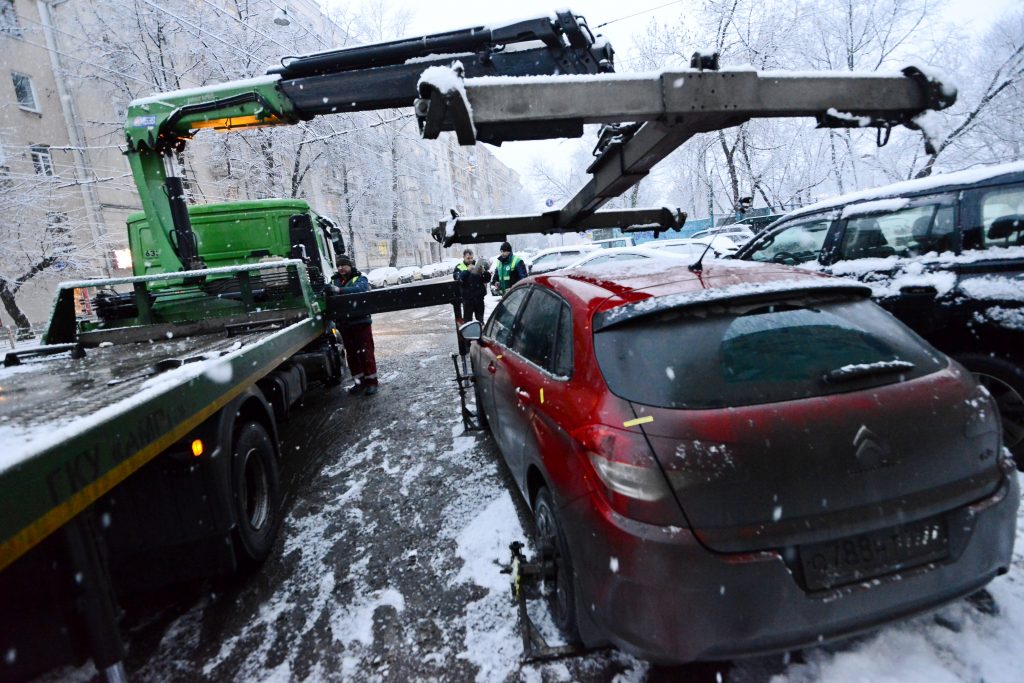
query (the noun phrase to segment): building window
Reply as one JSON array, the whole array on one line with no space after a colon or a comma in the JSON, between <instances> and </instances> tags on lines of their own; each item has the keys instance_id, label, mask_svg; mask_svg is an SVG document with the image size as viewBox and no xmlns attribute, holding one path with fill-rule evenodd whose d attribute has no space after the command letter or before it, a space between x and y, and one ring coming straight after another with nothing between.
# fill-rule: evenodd
<instances>
[{"instance_id":1,"label":"building window","mask_svg":"<svg viewBox=\"0 0 1024 683\"><path fill-rule=\"evenodd\" d=\"M55 176L54 168L49 145L32 145L30 149L33 165L36 173L48 176Z\"/></svg>"},{"instance_id":2,"label":"building window","mask_svg":"<svg viewBox=\"0 0 1024 683\"><path fill-rule=\"evenodd\" d=\"M61 252L67 252L72 246L71 234L68 222L68 217L66 213L58 211L47 212L47 225L45 233L52 247Z\"/></svg>"},{"instance_id":3,"label":"building window","mask_svg":"<svg viewBox=\"0 0 1024 683\"><path fill-rule=\"evenodd\" d=\"M14 0L0 0L0 34L2 34L17 38L22 37L22 32L17 19L17 15L14 6Z\"/></svg>"},{"instance_id":4,"label":"building window","mask_svg":"<svg viewBox=\"0 0 1024 683\"><path fill-rule=\"evenodd\" d=\"M16 100L20 108L35 112L39 111L32 81L28 75L12 72L12 80L16 96Z\"/></svg>"}]
</instances>

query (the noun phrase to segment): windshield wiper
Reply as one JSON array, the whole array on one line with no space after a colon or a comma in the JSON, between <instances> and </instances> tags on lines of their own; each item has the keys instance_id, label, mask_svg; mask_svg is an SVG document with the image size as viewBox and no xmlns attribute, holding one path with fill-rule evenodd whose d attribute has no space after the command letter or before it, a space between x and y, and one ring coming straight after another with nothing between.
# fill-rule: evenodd
<instances>
[{"instance_id":1,"label":"windshield wiper","mask_svg":"<svg viewBox=\"0 0 1024 683\"><path fill-rule=\"evenodd\" d=\"M896 372L904 372L914 369L915 365L911 362L900 360L890 360L871 363L857 364L850 364L825 372L820 379L825 383L839 383L871 376L886 374Z\"/></svg>"}]
</instances>

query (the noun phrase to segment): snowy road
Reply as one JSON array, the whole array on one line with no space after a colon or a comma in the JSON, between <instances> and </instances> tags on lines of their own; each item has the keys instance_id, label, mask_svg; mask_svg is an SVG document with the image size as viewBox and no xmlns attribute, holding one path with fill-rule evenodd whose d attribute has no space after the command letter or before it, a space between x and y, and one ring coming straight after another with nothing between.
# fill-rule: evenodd
<instances>
[{"instance_id":1,"label":"snowy road","mask_svg":"<svg viewBox=\"0 0 1024 683\"><path fill-rule=\"evenodd\" d=\"M282 428L285 453L286 522L274 552L260 572L244 579L179 589L128 606L129 674L134 681L319 681L323 680L558 681L892 681L982 681L989 683L1017 681L1024 665L1024 543L1019 542L1012 571L989 586L999 611L994 617L966 601L842 644L780 656L665 671L611 650L546 665L521 665L515 607L509 602L507 578L499 574L496 560L506 561L509 541L526 538L526 512L510 495L500 457L489 435L463 436L449 351L455 349L450 310L439 308L376 316L374 326L383 388L377 397L349 397L339 390L313 392L309 405ZM96 673L88 667L52 673L50 680L89 680Z\"/></svg>"}]
</instances>

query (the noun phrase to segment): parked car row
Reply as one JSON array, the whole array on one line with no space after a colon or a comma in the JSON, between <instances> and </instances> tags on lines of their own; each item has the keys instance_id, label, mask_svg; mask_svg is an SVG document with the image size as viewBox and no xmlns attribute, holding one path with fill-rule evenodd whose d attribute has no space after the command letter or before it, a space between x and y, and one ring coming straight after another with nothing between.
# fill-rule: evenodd
<instances>
[{"instance_id":1,"label":"parked car row","mask_svg":"<svg viewBox=\"0 0 1024 683\"><path fill-rule=\"evenodd\" d=\"M372 288L377 288L390 286L443 276L450 276L459 260L450 258L437 263L421 266L389 267L380 267L369 270L366 274Z\"/></svg>"},{"instance_id":2,"label":"parked car row","mask_svg":"<svg viewBox=\"0 0 1024 683\"><path fill-rule=\"evenodd\" d=\"M916 614L973 593L1007 570L1012 559L1020 492L1014 459L1024 435L1024 305L1024 163L906 183L832 200L785 216L737 252L718 248L729 233L577 253L575 261L547 270L536 255L532 276L512 287L485 324L467 322L478 415L490 429L519 492L534 514L538 552L551 569L546 591L554 621L569 639L591 647L608 643L659 663L727 658L796 648L842 637Z\"/></svg>"},{"instance_id":3,"label":"parked car row","mask_svg":"<svg viewBox=\"0 0 1024 683\"><path fill-rule=\"evenodd\" d=\"M739 259L794 265L836 275L854 277L870 285L878 302L917 333L971 370L997 401L1002 420L1005 446L1012 451L1019 465L1024 467L1024 162L905 182L852 194L803 208L774 223L736 255Z\"/></svg>"}]
</instances>

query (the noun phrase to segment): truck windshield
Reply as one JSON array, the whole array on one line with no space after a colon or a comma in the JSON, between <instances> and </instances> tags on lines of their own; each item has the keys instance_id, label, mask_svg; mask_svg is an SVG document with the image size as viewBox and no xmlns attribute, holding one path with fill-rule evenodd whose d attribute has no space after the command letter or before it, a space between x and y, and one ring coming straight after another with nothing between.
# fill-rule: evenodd
<instances>
[{"instance_id":1,"label":"truck windshield","mask_svg":"<svg viewBox=\"0 0 1024 683\"><path fill-rule=\"evenodd\" d=\"M704 409L786 401L861 389L923 376L944 367L946 361L876 305L868 301L834 301L829 303L764 305L713 312L702 310L671 311L600 331L594 334L595 351L601 371L611 391L624 399L647 405L670 408ZM885 371L859 371L863 368L885 368Z\"/></svg>"}]
</instances>

